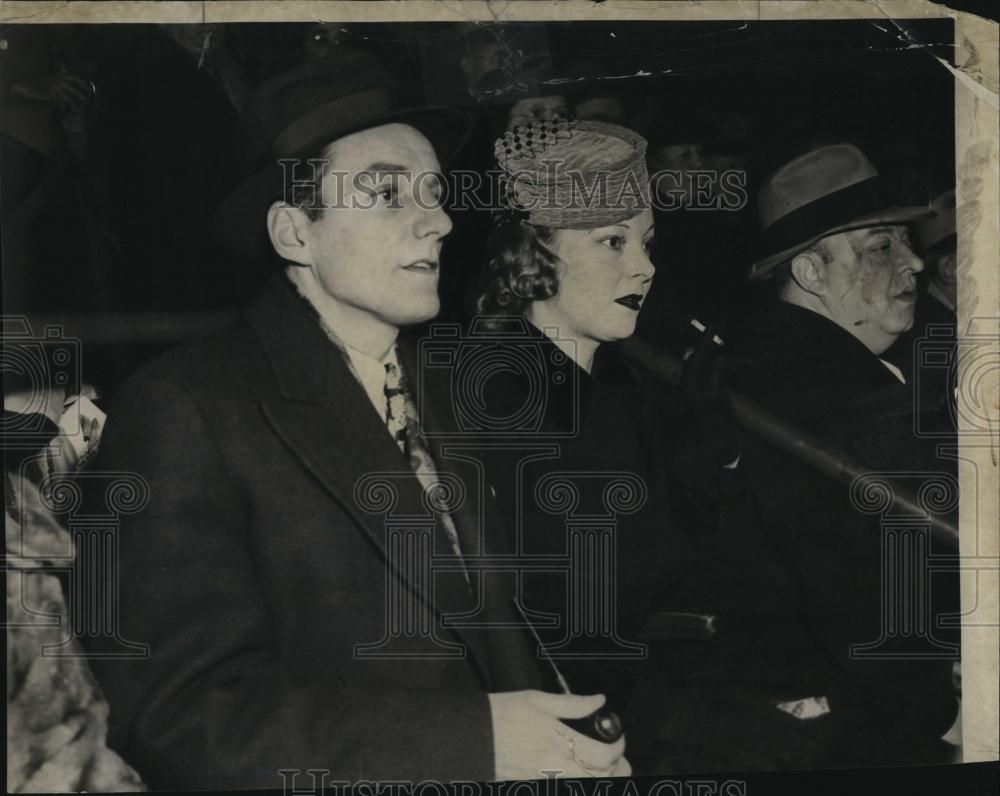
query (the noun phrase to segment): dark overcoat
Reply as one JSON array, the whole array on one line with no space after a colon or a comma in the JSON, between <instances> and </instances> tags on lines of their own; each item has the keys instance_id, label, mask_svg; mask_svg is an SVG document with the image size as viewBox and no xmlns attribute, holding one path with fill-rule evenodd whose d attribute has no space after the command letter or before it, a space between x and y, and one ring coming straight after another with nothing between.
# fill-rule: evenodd
<instances>
[{"instance_id":1,"label":"dark overcoat","mask_svg":"<svg viewBox=\"0 0 1000 796\"><path fill-rule=\"evenodd\" d=\"M460 571L430 573L409 546L429 542L441 562L450 550L441 527L421 536L428 512L423 492L364 391L290 284L276 276L244 317L229 330L173 351L142 369L115 397L94 470L136 473L149 484L149 504L117 524L120 637L149 646L148 659L94 659L93 668L110 704L110 742L153 788L273 788L284 784L279 769L321 769L333 780L490 779L495 774L488 692L538 686L539 671L522 631L444 627L441 617L465 612L493 625L510 619L510 583L504 578L483 578L471 567L469 587ZM439 454L437 465L463 499L451 512L466 556L503 554L503 539L478 472ZM448 423L447 392L435 407L431 385L422 385L420 412L428 430ZM418 373L414 352L401 338L400 352L405 372ZM90 639L91 652L108 651L109 640Z\"/></svg>"},{"instance_id":2,"label":"dark overcoat","mask_svg":"<svg viewBox=\"0 0 1000 796\"><path fill-rule=\"evenodd\" d=\"M526 607L538 613L539 634L558 656L558 663L574 691L602 691L624 716L629 760L639 774L817 766L825 763L829 736L841 726L829 718L805 723L776 708L777 703L830 692L831 673L812 648L800 617L788 606L798 598L795 581L744 505L741 471L722 468L716 448L692 427L690 412L678 390L628 366L613 343L599 347L591 374L582 370L548 337L529 325L524 335L505 339L502 348L523 351L483 382L482 403L495 421L487 471L513 547L532 563L523 565L521 595ZM618 477L641 486L642 500L628 511L613 514L614 539L578 569L576 580L560 567L574 549L587 545L585 534L572 535L570 527L597 527L611 516L604 487ZM576 486L573 500L557 501L545 486L560 481ZM615 638L608 633L607 613L613 609ZM547 557L551 564L543 569L534 562ZM504 440L503 428L520 430ZM591 613L573 611L582 602Z\"/></svg>"},{"instance_id":3,"label":"dark overcoat","mask_svg":"<svg viewBox=\"0 0 1000 796\"><path fill-rule=\"evenodd\" d=\"M567 638L565 654L617 656L624 651L618 641L636 641L655 592L689 571L694 550L673 519L667 496L668 463L662 440L661 406L634 380L611 345L600 348L591 374L584 371L548 337L529 324L524 337L507 337L502 344L508 351L516 346L530 353L518 355L537 366L499 370L484 383L482 402L496 422L486 456L487 472L511 545L527 560L521 578L525 607L559 617L557 624L538 630L549 644ZM565 568L573 544L585 544L583 536L572 538L571 527L600 526L602 520L614 529L608 546L596 560L608 565L606 572L592 572L587 579L599 580L598 591L569 594L570 574ZM605 636L613 618L605 612L576 612L576 620L569 619L569 603L574 599L606 600L612 610L617 641ZM539 569L536 560L551 557L552 569ZM570 500L564 505L557 490L561 481ZM614 496L615 484L625 498L618 507ZM586 621L588 627L569 628L570 621ZM505 429L503 418L512 419Z\"/></svg>"},{"instance_id":4,"label":"dark overcoat","mask_svg":"<svg viewBox=\"0 0 1000 796\"><path fill-rule=\"evenodd\" d=\"M720 465L696 461L697 445L690 456L673 457L685 418L681 402L672 388L644 381L631 371L612 343L599 348L590 374L583 370L550 338L528 324L523 334L500 337L498 359L507 367L483 368L481 403L494 425L484 461L512 547L521 557L520 598L534 617L538 631L574 692L603 692L624 718L629 760L638 774L754 764L745 747L746 731L720 732L720 726L745 727L763 708L737 694L734 685L744 679L737 663L745 658L742 622L727 622L724 640L717 632L724 596L720 583L732 583L738 575L716 556L707 557L706 527L714 521L696 512L674 469L689 469L697 477ZM786 744L776 733L773 743Z\"/></svg>"},{"instance_id":5,"label":"dark overcoat","mask_svg":"<svg viewBox=\"0 0 1000 796\"><path fill-rule=\"evenodd\" d=\"M851 491L747 433L740 465L751 502L767 540L794 578L784 606L759 607L764 618L773 613L776 625L795 614L806 623L817 648L827 655L845 686L832 701L833 712L849 717L831 765L852 765L933 762L937 740L949 727L957 710L951 680L956 631L945 626L957 610L957 571L946 572L948 556L956 552L925 531L894 535L902 517L879 504L876 492ZM831 321L808 310L779 301L741 351L746 362L733 377L735 386L779 417L862 462L870 473L887 475L917 493L924 483L937 482L942 505L958 495L953 462L935 450L942 439L922 437L916 430L912 386L901 383L858 339ZM916 544L908 563L889 564L889 557L908 543ZM748 592L746 599L750 607L758 597ZM903 525L922 526L918 517ZM913 564L926 552L925 564Z\"/></svg>"}]
</instances>

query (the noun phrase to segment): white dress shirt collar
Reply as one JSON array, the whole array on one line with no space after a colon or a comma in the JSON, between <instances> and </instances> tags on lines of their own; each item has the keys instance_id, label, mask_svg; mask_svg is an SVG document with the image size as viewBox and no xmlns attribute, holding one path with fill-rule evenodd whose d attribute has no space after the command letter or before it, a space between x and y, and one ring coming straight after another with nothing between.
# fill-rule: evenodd
<instances>
[{"instance_id":1,"label":"white dress shirt collar","mask_svg":"<svg viewBox=\"0 0 1000 796\"><path fill-rule=\"evenodd\" d=\"M385 394L386 372L386 366L390 364L398 365L396 346L394 344L381 359L376 359L361 351L345 345L344 348L357 377L380 417L384 420L386 416L387 402Z\"/></svg>"}]
</instances>

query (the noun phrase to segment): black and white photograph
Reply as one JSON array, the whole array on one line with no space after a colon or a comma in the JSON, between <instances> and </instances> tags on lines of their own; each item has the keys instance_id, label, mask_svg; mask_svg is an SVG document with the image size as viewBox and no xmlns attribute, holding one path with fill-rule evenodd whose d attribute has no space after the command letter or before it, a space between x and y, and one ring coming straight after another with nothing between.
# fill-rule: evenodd
<instances>
[{"instance_id":1,"label":"black and white photograph","mask_svg":"<svg viewBox=\"0 0 1000 796\"><path fill-rule=\"evenodd\" d=\"M991 793L997 786L1000 532L1000 305L998 23L928 1L570 3L483 2L1 3L0 14L0 194L6 617L6 778L8 793L245 791L490 796L577 794L733 794L891 788L913 793Z\"/></svg>"}]
</instances>

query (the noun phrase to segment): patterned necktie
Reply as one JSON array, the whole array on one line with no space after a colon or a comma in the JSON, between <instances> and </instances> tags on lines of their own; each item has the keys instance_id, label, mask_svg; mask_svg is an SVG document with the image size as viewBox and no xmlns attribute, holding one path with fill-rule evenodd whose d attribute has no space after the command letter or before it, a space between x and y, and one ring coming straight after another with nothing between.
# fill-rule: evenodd
<instances>
[{"instance_id":1,"label":"patterned necktie","mask_svg":"<svg viewBox=\"0 0 1000 796\"><path fill-rule=\"evenodd\" d=\"M436 492L438 483L435 464L419 433L416 408L409 396L404 378L398 365L394 363L385 363L386 377L384 390L386 401L385 422L390 433L410 465L425 491L432 494ZM440 513L442 524L454 552L462 560L462 553L456 529L449 513L443 509ZM469 578L466 570L465 576L467 583Z\"/></svg>"},{"instance_id":2,"label":"patterned necktie","mask_svg":"<svg viewBox=\"0 0 1000 796\"><path fill-rule=\"evenodd\" d=\"M400 368L394 363L385 363L386 378L384 392L386 399L386 409L385 420L387 428L403 454L410 459L406 409L407 397L402 382Z\"/></svg>"}]
</instances>

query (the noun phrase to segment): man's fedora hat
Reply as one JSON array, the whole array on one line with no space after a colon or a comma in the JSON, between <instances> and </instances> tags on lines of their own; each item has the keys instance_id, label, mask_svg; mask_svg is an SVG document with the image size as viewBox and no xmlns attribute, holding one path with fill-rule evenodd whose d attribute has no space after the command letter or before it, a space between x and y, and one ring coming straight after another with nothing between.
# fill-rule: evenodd
<instances>
[{"instance_id":1,"label":"man's fedora hat","mask_svg":"<svg viewBox=\"0 0 1000 796\"><path fill-rule=\"evenodd\" d=\"M227 241L242 254L259 257L267 251L266 212L272 202L282 197L284 172L279 160L300 158L337 139L356 132L391 123L408 123L429 139L443 166L460 149L475 124L475 116L458 110L441 107L406 107L394 98L394 81L370 52L343 52L302 66L266 81L259 87L237 121L235 139L237 158L245 179L218 207L215 218L216 227ZM308 173L306 163L295 169L296 180Z\"/></svg>"},{"instance_id":2,"label":"man's fedora hat","mask_svg":"<svg viewBox=\"0 0 1000 796\"><path fill-rule=\"evenodd\" d=\"M886 200L878 173L861 151L853 145L844 143L822 147L800 156L781 167L765 181L758 194L758 212L762 227L761 256L752 266L750 279L764 279L776 267L826 236L840 232L874 226L905 224L934 216L931 208L895 206Z\"/></svg>"},{"instance_id":3,"label":"man's fedora hat","mask_svg":"<svg viewBox=\"0 0 1000 796\"><path fill-rule=\"evenodd\" d=\"M930 206L937 215L914 225L911 231L919 252L924 253L948 241L954 242L956 234L956 190L952 189L938 195L931 201Z\"/></svg>"}]
</instances>

